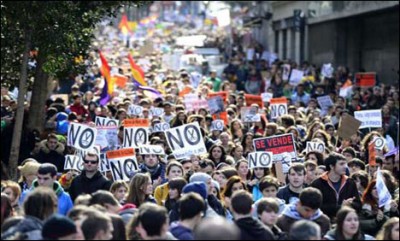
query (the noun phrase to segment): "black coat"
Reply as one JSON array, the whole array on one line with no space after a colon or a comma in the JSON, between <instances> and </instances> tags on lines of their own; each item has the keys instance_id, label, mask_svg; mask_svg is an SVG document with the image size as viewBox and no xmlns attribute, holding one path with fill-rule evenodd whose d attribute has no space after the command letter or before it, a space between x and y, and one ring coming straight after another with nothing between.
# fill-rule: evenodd
<instances>
[{"instance_id":1,"label":"black coat","mask_svg":"<svg viewBox=\"0 0 400 241\"><path fill-rule=\"evenodd\" d=\"M236 225L239 227L240 231L240 240L274 240L274 235L270 228L266 226L258 220L255 219L251 217L246 217L248 218L243 218L235 221Z\"/></svg>"},{"instance_id":2,"label":"black coat","mask_svg":"<svg viewBox=\"0 0 400 241\"><path fill-rule=\"evenodd\" d=\"M86 177L86 172L82 170L82 173L73 180L69 189L69 193L73 202L76 198L76 197L82 194L91 194L99 190L103 190L110 191L111 181L107 180L99 171L90 179Z\"/></svg>"}]
</instances>

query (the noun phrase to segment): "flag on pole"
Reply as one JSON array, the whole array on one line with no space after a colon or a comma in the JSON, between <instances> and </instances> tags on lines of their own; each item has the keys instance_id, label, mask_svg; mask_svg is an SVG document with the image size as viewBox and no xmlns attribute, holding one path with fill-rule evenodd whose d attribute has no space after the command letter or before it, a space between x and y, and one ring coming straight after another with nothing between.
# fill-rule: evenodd
<instances>
[{"instance_id":1,"label":"flag on pole","mask_svg":"<svg viewBox=\"0 0 400 241\"><path fill-rule=\"evenodd\" d=\"M348 79L347 80L340 89L340 91L339 95L344 98L348 98L352 93L353 86L351 81L352 80Z\"/></svg>"},{"instance_id":2,"label":"flag on pole","mask_svg":"<svg viewBox=\"0 0 400 241\"><path fill-rule=\"evenodd\" d=\"M381 173L380 167L377 171L376 186L379 198L379 207L385 206L390 204L392 197L388 189L387 188Z\"/></svg>"},{"instance_id":3,"label":"flag on pole","mask_svg":"<svg viewBox=\"0 0 400 241\"><path fill-rule=\"evenodd\" d=\"M129 25L128 19L125 13L122 17L118 27L120 30L124 35L128 35L128 33L131 33L131 29Z\"/></svg>"},{"instance_id":4,"label":"flag on pole","mask_svg":"<svg viewBox=\"0 0 400 241\"><path fill-rule=\"evenodd\" d=\"M146 86L141 86L139 85L138 87L141 91L142 89L143 94L150 98L154 100L163 96L162 95L160 92L153 88Z\"/></svg>"},{"instance_id":5,"label":"flag on pole","mask_svg":"<svg viewBox=\"0 0 400 241\"><path fill-rule=\"evenodd\" d=\"M114 86L113 81L111 78L111 70L106 59L101 52L100 50L99 53L101 62L100 73L103 75L105 82L102 92L100 96L100 105L104 106L105 105L110 101L111 97L112 94L114 90Z\"/></svg>"},{"instance_id":6,"label":"flag on pole","mask_svg":"<svg viewBox=\"0 0 400 241\"><path fill-rule=\"evenodd\" d=\"M136 64L131 55L132 54L128 54L128 58L131 66L131 70L133 77L135 81L136 82L141 86L147 86L147 84L145 81L144 71Z\"/></svg>"}]
</instances>

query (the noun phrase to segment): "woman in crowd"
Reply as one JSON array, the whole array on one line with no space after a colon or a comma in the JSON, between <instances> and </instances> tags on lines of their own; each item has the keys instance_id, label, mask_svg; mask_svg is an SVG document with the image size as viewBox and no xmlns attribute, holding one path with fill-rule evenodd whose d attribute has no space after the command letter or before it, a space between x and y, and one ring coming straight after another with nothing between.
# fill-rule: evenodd
<instances>
[{"instance_id":1,"label":"woman in crowd","mask_svg":"<svg viewBox=\"0 0 400 241\"><path fill-rule=\"evenodd\" d=\"M386 221L385 224L384 224L376 237L377 240L399 240L399 217L393 217Z\"/></svg>"},{"instance_id":2,"label":"woman in crowd","mask_svg":"<svg viewBox=\"0 0 400 241\"><path fill-rule=\"evenodd\" d=\"M31 188L33 181L37 178L38 170L40 165L35 159L29 158L24 161L22 165L18 167L19 172L20 170L21 176L18 182L21 188L21 192L27 191Z\"/></svg>"},{"instance_id":3,"label":"woman in crowd","mask_svg":"<svg viewBox=\"0 0 400 241\"><path fill-rule=\"evenodd\" d=\"M130 203L135 205L137 207L141 207L139 206L146 202L151 202L156 203L155 199L152 196L153 190L153 186L152 181L149 174L147 173L137 173L131 180L129 187L129 192L126 201L126 203Z\"/></svg>"}]
</instances>

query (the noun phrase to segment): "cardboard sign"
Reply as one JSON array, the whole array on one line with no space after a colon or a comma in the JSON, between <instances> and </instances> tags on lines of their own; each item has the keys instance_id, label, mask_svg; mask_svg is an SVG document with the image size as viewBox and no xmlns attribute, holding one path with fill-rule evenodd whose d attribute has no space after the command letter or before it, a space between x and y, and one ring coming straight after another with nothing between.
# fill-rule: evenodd
<instances>
[{"instance_id":1,"label":"cardboard sign","mask_svg":"<svg viewBox=\"0 0 400 241\"><path fill-rule=\"evenodd\" d=\"M375 144L376 143L373 142L369 143L368 147L369 155L369 165L372 166L376 166L376 155Z\"/></svg>"},{"instance_id":2,"label":"cardboard sign","mask_svg":"<svg viewBox=\"0 0 400 241\"><path fill-rule=\"evenodd\" d=\"M72 170L83 171L83 162L81 156L75 155L66 155L65 158L64 166L64 170Z\"/></svg>"},{"instance_id":3,"label":"cardboard sign","mask_svg":"<svg viewBox=\"0 0 400 241\"><path fill-rule=\"evenodd\" d=\"M208 102L208 106L211 114L215 114L223 111L224 109L224 102L221 96L217 96L212 98L207 101Z\"/></svg>"},{"instance_id":4,"label":"cardboard sign","mask_svg":"<svg viewBox=\"0 0 400 241\"><path fill-rule=\"evenodd\" d=\"M270 102L270 101L273 97L273 93L271 93L265 92L267 93L262 93L261 96L264 103L266 102Z\"/></svg>"},{"instance_id":5,"label":"cardboard sign","mask_svg":"<svg viewBox=\"0 0 400 241\"><path fill-rule=\"evenodd\" d=\"M229 125L228 113L226 112L220 112L222 113L214 114L213 116L213 120L219 120L219 119L224 121L224 125L226 126Z\"/></svg>"},{"instance_id":6,"label":"cardboard sign","mask_svg":"<svg viewBox=\"0 0 400 241\"><path fill-rule=\"evenodd\" d=\"M99 148L103 150L101 151L107 151L114 150L118 149L119 145L118 132L118 128L116 127L103 127L99 126L101 127L96 127L97 131L97 134L95 144L101 147Z\"/></svg>"},{"instance_id":7,"label":"cardboard sign","mask_svg":"<svg viewBox=\"0 0 400 241\"><path fill-rule=\"evenodd\" d=\"M139 153L142 155L148 155L152 154L157 155L165 155L165 152L163 147L159 145L144 145L139 148Z\"/></svg>"},{"instance_id":8,"label":"cardboard sign","mask_svg":"<svg viewBox=\"0 0 400 241\"><path fill-rule=\"evenodd\" d=\"M138 148L142 145L144 145L148 143L149 139L149 128L145 127L130 127L128 128L124 128L123 143L123 148Z\"/></svg>"},{"instance_id":9,"label":"cardboard sign","mask_svg":"<svg viewBox=\"0 0 400 241\"><path fill-rule=\"evenodd\" d=\"M313 151L315 151L321 153L325 153L325 144L322 142L307 142L306 151L307 153Z\"/></svg>"},{"instance_id":10,"label":"cardboard sign","mask_svg":"<svg viewBox=\"0 0 400 241\"><path fill-rule=\"evenodd\" d=\"M228 92L216 92L214 93L210 93L208 94L208 98L212 98L217 96L221 96L224 102L226 103L228 98Z\"/></svg>"},{"instance_id":11,"label":"cardboard sign","mask_svg":"<svg viewBox=\"0 0 400 241\"><path fill-rule=\"evenodd\" d=\"M249 153L248 157L249 169L260 168L271 168L273 163L273 156L272 152L252 152L254 153Z\"/></svg>"},{"instance_id":12,"label":"cardboard sign","mask_svg":"<svg viewBox=\"0 0 400 241\"><path fill-rule=\"evenodd\" d=\"M270 100L270 104L271 116L272 119L276 119L281 116L287 114L288 114L287 100L286 97L283 97L279 98L274 98Z\"/></svg>"},{"instance_id":13,"label":"cardboard sign","mask_svg":"<svg viewBox=\"0 0 400 241\"><path fill-rule=\"evenodd\" d=\"M295 69L294 68L291 72L289 84L293 86L297 86L301 81L304 75L304 71L299 70Z\"/></svg>"},{"instance_id":14,"label":"cardboard sign","mask_svg":"<svg viewBox=\"0 0 400 241\"><path fill-rule=\"evenodd\" d=\"M193 155L199 155L206 154L207 152L203 138L201 134L200 125L196 122L188 124L182 126L170 129L165 132L167 141L176 159L178 160L186 158L190 158Z\"/></svg>"},{"instance_id":15,"label":"cardboard sign","mask_svg":"<svg viewBox=\"0 0 400 241\"><path fill-rule=\"evenodd\" d=\"M275 165L275 169L277 178L280 183L284 184L286 183L286 179L283 171L283 167L281 162L275 162L274 165Z\"/></svg>"},{"instance_id":16,"label":"cardboard sign","mask_svg":"<svg viewBox=\"0 0 400 241\"><path fill-rule=\"evenodd\" d=\"M162 117L160 116L164 115L164 109L162 108L151 107L150 112L153 117Z\"/></svg>"},{"instance_id":17,"label":"cardboard sign","mask_svg":"<svg viewBox=\"0 0 400 241\"><path fill-rule=\"evenodd\" d=\"M253 107L242 107L241 110L241 119L243 123L261 122L261 118L260 114L257 113L257 109Z\"/></svg>"},{"instance_id":18,"label":"cardboard sign","mask_svg":"<svg viewBox=\"0 0 400 241\"><path fill-rule=\"evenodd\" d=\"M359 129L368 128L381 128L382 126L382 114L381 110L367 110L363 111L355 111L354 113L354 117L358 120L362 122L361 127L360 125Z\"/></svg>"},{"instance_id":19,"label":"cardboard sign","mask_svg":"<svg viewBox=\"0 0 400 241\"><path fill-rule=\"evenodd\" d=\"M97 129L84 125L76 123L71 122L69 125L68 130L68 146L72 146L77 149L80 150L88 150L93 148L94 147L97 134Z\"/></svg>"},{"instance_id":20,"label":"cardboard sign","mask_svg":"<svg viewBox=\"0 0 400 241\"><path fill-rule=\"evenodd\" d=\"M373 87L376 85L376 73L374 72L367 72L365 73L356 73L355 76L355 83L357 87L362 87L366 88Z\"/></svg>"},{"instance_id":21,"label":"cardboard sign","mask_svg":"<svg viewBox=\"0 0 400 241\"><path fill-rule=\"evenodd\" d=\"M317 100L319 105L322 110L328 110L329 108L330 107L334 105L334 104L330 96L328 95L325 96L317 97Z\"/></svg>"},{"instance_id":22,"label":"cardboard sign","mask_svg":"<svg viewBox=\"0 0 400 241\"><path fill-rule=\"evenodd\" d=\"M143 107L137 105L133 105L133 104L129 106L127 114L130 116L141 116L143 112Z\"/></svg>"},{"instance_id":23,"label":"cardboard sign","mask_svg":"<svg viewBox=\"0 0 400 241\"><path fill-rule=\"evenodd\" d=\"M380 137L375 137L373 140L375 147L378 150L383 150L384 146L385 148L386 140L384 138Z\"/></svg>"},{"instance_id":24,"label":"cardboard sign","mask_svg":"<svg viewBox=\"0 0 400 241\"><path fill-rule=\"evenodd\" d=\"M264 106L263 101L261 97L261 96L246 94L245 93L246 106L251 106L252 104L256 104L261 108L265 107Z\"/></svg>"},{"instance_id":25,"label":"cardboard sign","mask_svg":"<svg viewBox=\"0 0 400 241\"><path fill-rule=\"evenodd\" d=\"M223 120L215 120L213 121L212 122L211 127L211 131L217 130L218 131L223 131L224 129L224 125L225 127Z\"/></svg>"},{"instance_id":26,"label":"cardboard sign","mask_svg":"<svg viewBox=\"0 0 400 241\"><path fill-rule=\"evenodd\" d=\"M282 135L269 137L265 138L261 138L253 140L254 147L255 151L272 152L273 154L273 162L282 162L283 168L284 173L287 173L293 159L296 159L297 155L294 138L292 133Z\"/></svg>"},{"instance_id":27,"label":"cardboard sign","mask_svg":"<svg viewBox=\"0 0 400 241\"><path fill-rule=\"evenodd\" d=\"M350 139L352 135L356 134L358 130L361 123L360 121L354 118L351 115L345 114L341 117L339 124L339 127L337 132L339 137L343 138L344 139Z\"/></svg>"},{"instance_id":28,"label":"cardboard sign","mask_svg":"<svg viewBox=\"0 0 400 241\"><path fill-rule=\"evenodd\" d=\"M151 130L152 133L157 133L164 132L169 129L170 129L170 124L165 122L163 123L155 124L153 128Z\"/></svg>"},{"instance_id":29,"label":"cardboard sign","mask_svg":"<svg viewBox=\"0 0 400 241\"><path fill-rule=\"evenodd\" d=\"M149 127L150 125L150 123L148 119L125 119L123 122L123 126L126 127Z\"/></svg>"},{"instance_id":30,"label":"cardboard sign","mask_svg":"<svg viewBox=\"0 0 400 241\"><path fill-rule=\"evenodd\" d=\"M117 126L118 128L119 124L119 120L118 120L107 118L96 116L95 121L95 125L98 126Z\"/></svg>"},{"instance_id":31,"label":"cardboard sign","mask_svg":"<svg viewBox=\"0 0 400 241\"><path fill-rule=\"evenodd\" d=\"M129 148L127 149L122 149L114 151L107 152L107 159L108 159L111 171L114 181L121 180L125 181L129 181L132 176L139 170L139 166L136 160L135 153L133 148Z\"/></svg>"}]
</instances>

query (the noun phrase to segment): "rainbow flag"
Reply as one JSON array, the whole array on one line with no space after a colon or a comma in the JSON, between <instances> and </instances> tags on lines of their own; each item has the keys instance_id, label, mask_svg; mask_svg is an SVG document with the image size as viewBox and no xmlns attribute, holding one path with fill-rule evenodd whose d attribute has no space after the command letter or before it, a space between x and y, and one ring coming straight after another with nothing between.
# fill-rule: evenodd
<instances>
[{"instance_id":1,"label":"rainbow flag","mask_svg":"<svg viewBox=\"0 0 400 241\"><path fill-rule=\"evenodd\" d=\"M136 64L131 55L132 54L128 54L128 58L131 66L131 71L134 79L136 83L137 83L141 86L147 86L145 79L144 71Z\"/></svg>"},{"instance_id":2,"label":"rainbow flag","mask_svg":"<svg viewBox=\"0 0 400 241\"><path fill-rule=\"evenodd\" d=\"M105 105L110 101L112 93L113 93L114 89L114 81L112 80L110 72L111 70L106 59L101 52L100 50L99 52L101 63L100 72L103 76L105 80L105 83L102 92L100 96L100 105L104 106Z\"/></svg>"}]
</instances>

